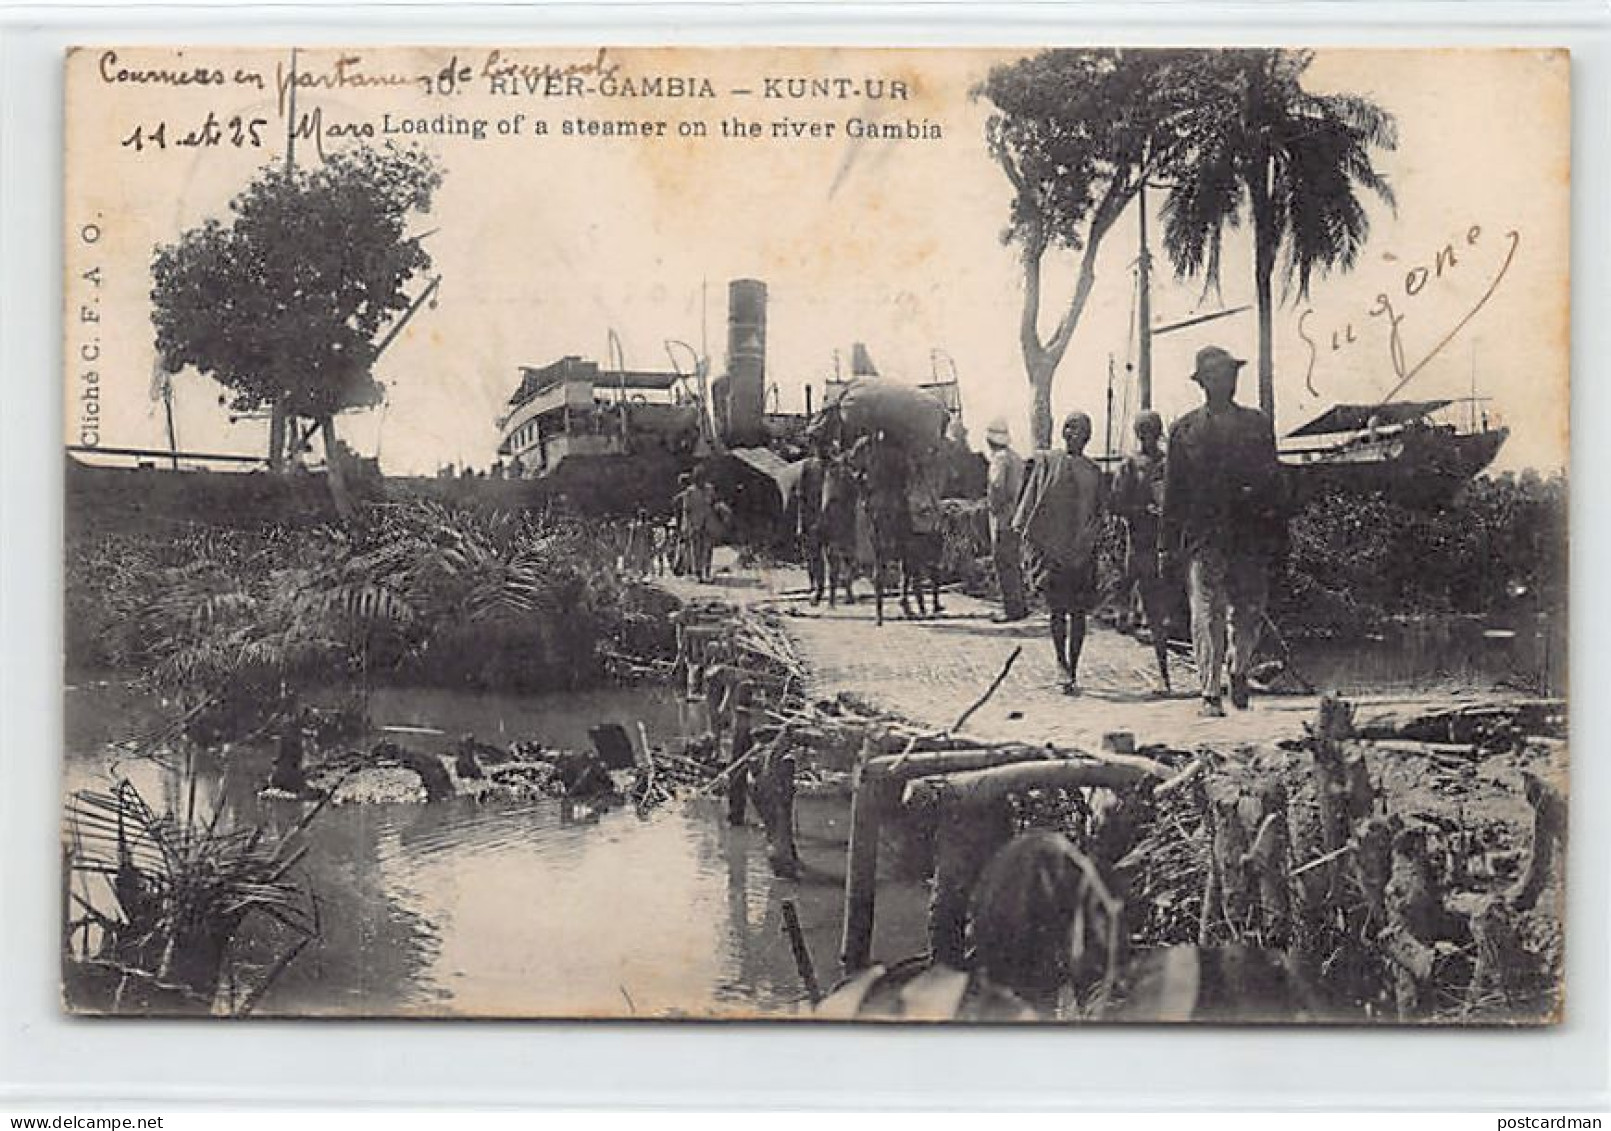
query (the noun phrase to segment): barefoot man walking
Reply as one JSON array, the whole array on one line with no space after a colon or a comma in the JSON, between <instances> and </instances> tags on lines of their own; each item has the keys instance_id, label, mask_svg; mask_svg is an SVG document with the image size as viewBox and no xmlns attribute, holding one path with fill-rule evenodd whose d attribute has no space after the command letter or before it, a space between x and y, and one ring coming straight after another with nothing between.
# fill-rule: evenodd
<instances>
[{"instance_id":1,"label":"barefoot man walking","mask_svg":"<svg viewBox=\"0 0 1611 1131\"><path fill-rule=\"evenodd\" d=\"M1025 486L1013 525L1037 554L1044 570L1043 588L1049 608L1050 631L1066 694L1078 694L1077 669L1086 631L1086 617L1096 600L1096 554L1103 504L1103 477L1098 467L1083 454L1092 432L1090 417L1076 410L1065 418L1062 430L1065 450L1052 449L1036 452L1030 459Z\"/></svg>"},{"instance_id":2,"label":"barefoot man walking","mask_svg":"<svg viewBox=\"0 0 1611 1131\"><path fill-rule=\"evenodd\" d=\"M1125 579L1125 594L1127 601L1135 593L1140 599L1155 655L1162 694L1170 692L1167 625L1168 587L1159 567L1158 527L1162 510L1167 458L1159 442L1162 434L1162 418L1155 412L1148 410L1137 415L1133 428L1140 448L1127 458L1119 470L1113 492L1113 509L1124 518L1129 531L1130 543Z\"/></svg>"}]
</instances>

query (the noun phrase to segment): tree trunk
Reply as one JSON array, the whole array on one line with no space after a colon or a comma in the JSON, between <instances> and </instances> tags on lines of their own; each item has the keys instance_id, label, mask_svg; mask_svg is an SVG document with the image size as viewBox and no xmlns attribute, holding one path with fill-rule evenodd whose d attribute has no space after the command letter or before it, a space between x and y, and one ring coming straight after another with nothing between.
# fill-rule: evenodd
<instances>
[{"instance_id":1,"label":"tree trunk","mask_svg":"<svg viewBox=\"0 0 1611 1131\"><path fill-rule=\"evenodd\" d=\"M764 824L768 847L768 862L774 874L786 878L799 878L800 863L795 833L795 800L797 761L792 752L774 749L762 762L754 778L755 796Z\"/></svg>"},{"instance_id":2,"label":"tree trunk","mask_svg":"<svg viewBox=\"0 0 1611 1131\"><path fill-rule=\"evenodd\" d=\"M1036 240L1026 245L1022 259L1024 274L1024 297L1020 320L1020 345L1033 395L1031 418L1031 433L1036 450L1051 448L1054 436L1051 394L1054 375L1064 355L1094 285L1096 256L1100 243L1129 196L1110 188L1110 195L1095 211L1081 259L1076 283L1068 305L1050 339L1042 343L1039 330L1042 262L1046 248L1044 241Z\"/></svg>"},{"instance_id":3,"label":"tree trunk","mask_svg":"<svg viewBox=\"0 0 1611 1131\"><path fill-rule=\"evenodd\" d=\"M882 812L889 789L882 774L872 769L863 760L854 772L847 853L845 904L840 955L843 972L848 976L867 968L870 963L875 911L877 870Z\"/></svg>"},{"instance_id":4,"label":"tree trunk","mask_svg":"<svg viewBox=\"0 0 1611 1131\"><path fill-rule=\"evenodd\" d=\"M346 481L346 471L339 447L333 421L333 415L327 413L318 418L325 446L328 485L338 517L344 522L349 521L354 517L355 511Z\"/></svg>"},{"instance_id":5,"label":"tree trunk","mask_svg":"<svg viewBox=\"0 0 1611 1131\"><path fill-rule=\"evenodd\" d=\"M1050 447L1052 430L1050 396L1055 363L1049 360L1040 336L1041 278L1042 261L1046 248L1044 241L1035 239L1025 245L1022 258L1024 277L1023 303L1020 315L1020 345L1032 394L1030 429L1032 442L1036 450Z\"/></svg>"},{"instance_id":6,"label":"tree trunk","mask_svg":"<svg viewBox=\"0 0 1611 1131\"><path fill-rule=\"evenodd\" d=\"M929 907L929 935L932 960L959 969L966 967L966 944L969 909L976 882L995 853L1014 836L1009 800L1004 796L982 805L942 807L936 833L934 878Z\"/></svg>"},{"instance_id":7,"label":"tree trunk","mask_svg":"<svg viewBox=\"0 0 1611 1131\"><path fill-rule=\"evenodd\" d=\"M1047 449L1052 446L1054 426L1051 402L1053 367L1042 365L1037 372L1032 370L1030 377L1032 400L1030 428L1034 448L1038 450Z\"/></svg>"},{"instance_id":8,"label":"tree trunk","mask_svg":"<svg viewBox=\"0 0 1611 1131\"><path fill-rule=\"evenodd\" d=\"M277 398L272 406L268 456L270 471L277 474L283 471L285 466L284 451L286 446L287 414L283 398Z\"/></svg>"},{"instance_id":9,"label":"tree trunk","mask_svg":"<svg viewBox=\"0 0 1611 1131\"><path fill-rule=\"evenodd\" d=\"M1266 180L1267 165L1255 178L1251 195L1255 234L1255 286L1258 315L1258 341L1257 364L1259 409L1274 421L1275 405L1273 366L1273 306L1272 283L1276 254L1276 234Z\"/></svg>"},{"instance_id":10,"label":"tree trunk","mask_svg":"<svg viewBox=\"0 0 1611 1131\"><path fill-rule=\"evenodd\" d=\"M269 784L273 788L298 796L306 792L308 785L304 767L304 747L298 718L293 714L282 728Z\"/></svg>"}]
</instances>

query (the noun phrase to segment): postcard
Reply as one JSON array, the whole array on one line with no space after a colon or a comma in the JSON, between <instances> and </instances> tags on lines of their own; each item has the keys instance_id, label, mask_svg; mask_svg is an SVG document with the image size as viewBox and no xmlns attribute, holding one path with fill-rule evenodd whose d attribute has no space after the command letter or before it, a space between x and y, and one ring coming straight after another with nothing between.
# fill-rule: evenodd
<instances>
[{"instance_id":1,"label":"postcard","mask_svg":"<svg viewBox=\"0 0 1611 1131\"><path fill-rule=\"evenodd\" d=\"M286 46L88 45L65 60L65 619L61 996L70 1013L136 1015L1054 1023L1552 1025L1565 1011L1571 63L1565 50L1043 47L1015 49Z\"/></svg>"}]
</instances>

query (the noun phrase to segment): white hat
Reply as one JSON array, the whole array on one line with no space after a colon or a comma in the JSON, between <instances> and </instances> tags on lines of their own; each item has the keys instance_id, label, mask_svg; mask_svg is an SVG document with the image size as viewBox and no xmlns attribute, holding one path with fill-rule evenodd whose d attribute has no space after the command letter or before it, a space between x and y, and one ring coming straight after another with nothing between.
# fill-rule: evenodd
<instances>
[{"instance_id":1,"label":"white hat","mask_svg":"<svg viewBox=\"0 0 1611 1131\"><path fill-rule=\"evenodd\" d=\"M1010 433L1009 426L1005 418L998 417L990 422L986 432L986 437L988 441L1006 445L1010 442Z\"/></svg>"}]
</instances>

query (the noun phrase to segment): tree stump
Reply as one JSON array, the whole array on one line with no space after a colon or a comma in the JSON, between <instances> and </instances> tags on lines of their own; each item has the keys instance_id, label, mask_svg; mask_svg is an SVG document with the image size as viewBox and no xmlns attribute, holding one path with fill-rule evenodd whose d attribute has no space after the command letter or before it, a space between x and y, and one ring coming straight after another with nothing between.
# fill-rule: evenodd
<instances>
[{"instance_id":1,"label":"tree stump","mask_svg":"<svg viewBox=\"0 0 1611 1131\"><path fill-rule=\"evenodd\" d=\"M1425 992L1431 980L1434 954L1429 940L1436 937L1442 910L1436 882L1426 857L1426 836L1420 829L1405 829L1393 841L1390 873L1384 895L1388 928L1380 938L1394 964L1394 994L1399 1020L1404 1021L1418 1019L1426 1012Z\"/></svg>"},{"instance_id":2,"label":"tree stump","mask_svg":"<svg viewBox=\"0 0 1611 1131\"><path fill-rule=\"evenodd\" d=\"M967 920L974 884L990 859L1013 835L1010 805L1005 797L987 803L964 806L951 804L941 806L935 856L935 871L929 911L929 933L931 954L934 961L960 969L965 965Z\"/></svg>"},{"instance_id":3,"label":"tree stump","mask_svg":"<svg viewBox=\"0 0 1611 1131\"><path fill-rule=\"evenodd\" d=\"M1356 846L1353 858L1354 873L1365 901L1366 937L1380 930L1386 921L1386 889L1391 875L1393 842L1401 826L1397 818L1377 816L1364 821L1355 832Z\"/></svg>"},{"instance_id":4,"label":"tree stump","mask_svg":"<svg viewBox=\"0 0 1611 1131\"><path fill-rule=\"evenodd\" d=\"M731 736L727 790L727 820L730 825L740 826L745 823L750 787L751 766L742 763L754 747L753 721L750 703L752 691L751 685L746 681L737 684L732 693Z\"/></svg>"},{"instance_id":5,"label":"tree stump","mask_svg":"<svg viewBox=\"0 0 1611 1131\"><path fill-rule=\"evenodd\" d=\"M873 931L880 830L884 808L888 801L889 784L882 774L871 771L865 756L853 772L853 786L846 874L845 909L840 957L843 970L848 976L869 966Z\"/></svg>"},{"instance_id":6,"label":"tree stump","mask_svg":"<svg viewBox=\"0 0 1611 1131\"><path fill-rule=\"evenodd\" d=\"M1247 854L1247 860L1256 879L1261 917L1260 933L1263 947L1285 949L1291 938L1290 847L1286 814L1288 793L1279 778L1270 778L1262 783L1254 796L1258 818L1257 830Z\"/></svg>"},{"instance_id":7,"label":"tree stump","mask_svg":"<svg viewBox=\"0 0 1611 1131\"><path fill-rule=\"evenodd\" d=\"M272 788L299 796L307 790L308 784L303 763L304 749L299 724L293 721L287 724L281 732L269 783Z\"/></svg>"},{"instance_id":8,"label":"tree stump","mask_svg":"<svg viewBox=\"0 0 1611 1131\"><path fill-rule=\"evenodd\" d=\"M768 862L775 875L789 879L798 878L800 865L796 842L794 813L797 760L792 752L774 747L754 770L752 792L756 808L761 816L768 843Z\"/></svg>"},{"instance_id":9,"label":"tree stump","mask_svg":"<svg viewBox=\"0 0 1611 1131\"><path fill-rule=\"evenodd\" d=\"M1469 921L1475 956L1472 977L1466 994L1465 1009L1467 1013L1479 1010L1491 1011L1490 999L1497 996L1503 1005L1510 1006L1513 990L1520 980L1520 975L1531 964L1530 958L1519 944L1513 912L1503 899L1485 899Z\"/></svg>"},{"instance_id":10,"label":"tree stump","mask_svg":"<svg viewBox=\"0 0 1611 1131\"><path fill-rule=\"evenodd\" d=\"M1528 856L1516 883L1507 895L1507 901L1517 910L1528 911L1534 908L1556 869L1557 859L1562 858L1567 830L1568 806L1565 798L1554 785L1536 773L1524 770L1522 775L1526 797L1533 809L1532 837Z\"/></svg>"},{"instance_id":11,"label":"tree stump","mask_svg":"<svg viewBox=\"0 0 1611 1131\"><path fill-rule=\"evenodd\" d=\"M1237 782L1226 777L1219 777L1209 783L1207 789L1207 813L1211 824L1210 865L1215 873L1221 922L1229 926L1232 941L1240 941L1243 933L1252 921L1253 887L1249 877L1248 862L1249 837L1241 817ZM1210 933L1217 925L1209 922Z\"/></svg>"},{"instance_id":12,"label":"tree stump","mask_svg":"<svg viewBox=\"0 0 1611 1131\"><path fill-rule=\"evenodd\" d=\"M1351 832L1351 816L1354 785L1344 761L1344 742L1353 735L1352 706L1343 700L1328 696L1320 701L1312 742L1315 788L1323 851L1327 854L1334 853L1347 843ZM1336 899L1341 869L1334 859L1321 867L1325 898Z\"/></svg>"}]
</instances>

